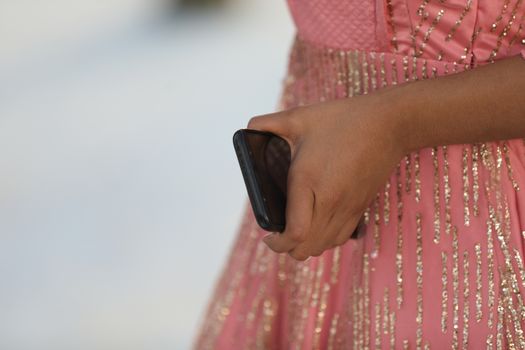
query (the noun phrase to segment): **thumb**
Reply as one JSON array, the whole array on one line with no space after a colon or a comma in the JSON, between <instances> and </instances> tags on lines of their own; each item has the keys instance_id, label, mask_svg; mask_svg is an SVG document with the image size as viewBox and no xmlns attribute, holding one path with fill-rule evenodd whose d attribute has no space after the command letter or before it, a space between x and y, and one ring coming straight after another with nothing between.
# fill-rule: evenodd
<instances>
[{"instance_id":1,"label":"thumb","mask_svg":"<svg viewBox=\"0 0 525 350\"><path fill-rule=\"evenodd\" d=\"M296 134L292 125L288 110L283 112L279 112L252 117L249 121L247 127L249 129L271 132L280 136L286 140L291 146L295 144Z\"/></svg>"}]
</instances>

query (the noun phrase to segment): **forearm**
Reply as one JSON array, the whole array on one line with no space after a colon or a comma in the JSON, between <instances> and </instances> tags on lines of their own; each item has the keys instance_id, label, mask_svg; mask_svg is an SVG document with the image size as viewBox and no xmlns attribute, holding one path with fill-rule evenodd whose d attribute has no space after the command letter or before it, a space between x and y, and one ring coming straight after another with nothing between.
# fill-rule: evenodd
<instances>
[{"instance_id":1,"label":"forearm","mask_svg":"<svg viewBox=\"0 0 525 350\"><path fill-rule=\"evenodd\" d=\"M391 113L387 118L392 118L393 124L405 151L409 152L422 148L441 145L484 142L525 137L525 60L520 57L514 57L489 65L457 74L411 83L386 90L378 96L379 101L386 102L392 105Z\"/></svg>"}]
</instances>

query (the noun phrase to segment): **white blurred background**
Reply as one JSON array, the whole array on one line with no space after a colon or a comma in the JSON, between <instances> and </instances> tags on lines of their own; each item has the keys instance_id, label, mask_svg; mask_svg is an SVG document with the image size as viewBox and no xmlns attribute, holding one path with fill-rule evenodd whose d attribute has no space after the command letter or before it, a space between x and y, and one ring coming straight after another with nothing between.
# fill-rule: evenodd
<instances>
[{"instance_id":1,"label":"white blurred background","mask_svg":"<svg viewBox=\"0 0 525 350\"><path fill-rule=\"evenodd\" d=\"M232 132L245 125L250 116L272 112L277 104L293 30L284 0L232 0L220 8L182 10L164 0L10 0L0 0L0 350L188 349L209 296L237 230L246 195L231 143Z\"/></svg>"}]
</instances>

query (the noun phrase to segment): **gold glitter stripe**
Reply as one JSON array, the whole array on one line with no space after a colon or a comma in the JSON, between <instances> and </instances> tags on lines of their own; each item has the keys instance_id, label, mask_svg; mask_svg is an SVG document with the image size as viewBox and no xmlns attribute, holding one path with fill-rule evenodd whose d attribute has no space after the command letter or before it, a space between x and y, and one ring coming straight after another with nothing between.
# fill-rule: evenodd
<instances>
[{"instance_id":1,"label":"gold glitter stripe","mask_svg":"<svg viewBox=\"0 0 525 350\"><path fill-rule=\"evenodd\" d=\"M430 14L426 11L426 7L430 1L431 0L423 0L418 9L416 13L420 18L419 22L418 23L414 28L411 33L412 45L414 50L414 54L418 55L417 54L417 45L416 38L423 24L427 19L429 15Z\"/></svg>"},{"instance_id":2,"label":"gold glitter stripe","mask_svg":"<svg viewBox=\"0 0 525 350\"><path fill-rule=\"evenodd\" d=\"M377 89L377 79L376 60L376 53L372 52L371 51L370 56L371 62L370 67L371 87L372 91L378 90Z\"/></svg>"},{"instance_id":3,"label":"gold glitter stripe","mask_svg":"<svg viewBox=\"0 0 525 350\"><path fill-rule=\"evenodd\" d=\"M354 75L356 70L354 67L354 61L353 56L350 52L346 52L345 55L348 69L347 82L347 96L352 98L355 94L354 87Z\"/></svg>"},{"instance_id":4,"label":"gold glitter stripe","mask_svg":"<svg viewBox=\"0 0 525 350\"><path fill-rule=\"evenodd\" d=\"M510 158L507 142L503 142L503 152L506 165L508 178L512 185L515 190L518 191L520 190L519 186L517 182L514 177Z\"/></svg>"},{"instance_id":5,"label":"gold glitter stripe","mask_svg":"<svg viewBox=\"0 0 525 350\"><path fill-rule=\"evenodd\" d=\"M351 51L351 56L353 71L353 76L354 74L353 81L354 86L353 89L353 94L356 95L361 95L362 91L361 90L361 73L360 75L362 65L361 67L359 60L359 52L357 51L353 51L352 53Z\"/></svg>"},{"instance_id":6,"label":"gold glitter stripe","mask_svg":"<svg viewBox=\"0 0 525 350\"><path fill-rule=\"evenodd\" d=\"M504 234L500 220L494 208L489 205L489 218L493 221L501 252L503 253L505 265L505 271L499 273L503 285L508 279L509 287L506 288L502 285L503 294L505 295L504 300L509 313L509 321L513 326L516 336L521 348L525 348L525 338L521 326L520 317L517 312L517 310L521 310L523 305L523 298L520 293L515 272L511 261L512 259L509 249L506 235ZM514 294L518 305L514 305L512 295L510 294L511 290ZM498 212L501 212L501 202L498 200Z\"/></svg>"},{"instance_id":7,"label":"gold glitter stripe","mask_svg":"<svg viewBox=\"0 0 525 350\"><path fill-rule=\"evenodd\" d=\"M428 79L428 62L426 59L423 61L422 70L422 78L424 79Z\"/></svg>"},{"instance_id":8,"label":"gold glitter stripe","mask_svg":"<svg viewBox=\"0 0 525 350\"><path fill-rule=\"evenodd\" d=\"M329 350L333 350L334 348L335 338L337 334L337 330L339 318L339 314L335 313L332 319L329 336L328 345L327 349Z\"/></svg>"},{"instance_id":9,"label":"gold glitter stripe","mask_svg":"<svg viewBox=\"0 0 525 350\"><path fill-rule=\"evenodd\" d=\"M390 349L393 350L395 349L395 331L396 319L396 315L394 311L393 310L390 314L390 320L389 318L390 325L389 329L390 337Z\"/></svg>"},{"instance_id":10,"label":"gold glitter stripe","mask_svg":"<svg viewBox=\"0 0 525 350\"><path fill-rule=\"evenodd\" d=\"M379 192L378 192L374 201L374 225L373 230L374 228L373 235L374 243L374 247L371 253L370 252L370 257L373 259L377 258L377 257L379 253L381 244L380 225L379 203L380 199L379 196Z\"/></svg>"},{"instance_id":11,"label":"gold glitter stripe","mask_svg":"<svg viewBox=\"0 0 525 350\"><path fill-rule=\"evenodd\" d=\"M494 253L493 236L492 223L489 218L487 221L487 262L488 284L488 321L488 327L492 329L494 317L495 293L494 270Z\"/></svg>"},{"instance_id":12,"label":"gold glitter stripe","mask_svg":"<svg viewBox=\"0 0 525 350\"><path fill-rule=\"evenodd\" d=\"M403 69L404 75L404 79L406 82L410 81L409 73L408 69L408 65L409 61L408 56L404 56L402 60Z\"/></svg>"},{"instance_id":13,"label":"gold glitter stripe","mask_svg":"<svg viewBox=\"0 0 525 350\"><path fill-rule=\"evenodd\" d=\"M403 235L402 228L403 210L402 191L402 187L400 171L400 165L398 165L396 171L396 185L397 189L396 193L397 203L397 234L396 257L396 280L397 294L396 298L398 309L401 308L403 301L403 250Z\"/></svg>"},{"instance_id":14,"label":"gold glitter stripe","mask_svg":"<svg viewBox=\"0 0 525 350\"><path fill-rule=\"evenodd\" d=\"M384 292L383 301L383 334L387 335L389 331L389 322L390 310L389 306L390 302L389 295L389 291L388 287L386 287Z\"/></svg>"},{"instance_id":15,"label":"gold glitter stripe","mask_svg":"<svg viewBox=\"0 0 525 350\"><path fill-rule=\"evenodd\" d=\"M452 273L453 297L452 299L453 311L453 328L452 349L458 349L458 342L459 320L459 264L458 241L458 235L457 228L455 225L452 230L452 247L453 251L452 256L452 264L453 262Z\"/></svg>"},{"instance_id":16,"label":"gold glitter stripe","mask_svg":"<svg viewBox=\"0 0 525 350\"><path fill-rule=\"evenodd\" d=\"M463 301L464 299L463 306L463 330L462 349L468 349L468 341L469 327L470 311L469 294L470 296L469 275L469 256L468 251L464 251L463 258Z\"/></svg>"},{"instance_id":17,"label":"gold glitter stripe","mask_svg":"<svg viewBox=\"0 0 525 350\"><path fill-rule=\"evenodd\" d=\"M376 302L374 308L375 309L374 322L375 327L374 328L375 335L374 340L375 349L377 350L381 350L381 307L380 302Z\"/></svg>"},{"instance_id":18,"label":"gold glitter stripe","mask_svg":"<svg viewBox=\"0 0 525 350\"><path fill-rule=\"evenodd\" d=\"M520 252L516 249L514 247L514 253L515 253L514 257L519 269L521 281L522 281L522 285L525 289L525 270L524 265Z\"/></svg>"},{"instance_id":19,"label":"gold glitter stripe","mask_svg":"<svg viewBox=\"0 0 525 350\"><path fill-rule=\"evenodd\" d=\"M411 176L412 178L411 171L411 160L412 154L408 154L405 158L405 179L406 183L405 185L406 193L410 193L411 189Z\"/></svg>"},{"instance_id":20,"label":"gold glitter stripe","mask_svg":"<svg viewBox=\"0 0 525 350\"><path fill-rule=\"evenodd\" d=\"M479 163L479 152L478 145L472 145L472 171L473 183L472 187L473 193L473 215L478 218L479 215L479 169L478 171Z\"/></svg>"},{"instance_id":21,"label":"gold glitter stripe","mask_svg":"<svg viewBox=\"0 0 525 350\"><path fill-rule=\"evenodd\" d=\"M429 39L431 34L437 25L439 23L445 12L445 9L440 9L437 15L432 22L430 27L427 30L423 38L423 40L419 47L419 49L416 53L416 57L418 57L422 55Z\"/></svg>"},{"instance_id":22,"label":"gold glitter stripe","mask_svg":"<svg viewBox=\"0 0 525 350\"><path fill-rule=\"evenodd\" d=\"M472 0L467 0L467 2L466 6L463 10L459 17L456 21L451 29L447 35L445 39L446 42L450 41L453 37L467 14L470 11L472 3Z\"/></svg>"},{"instance_id":23,"label":"gold glitter stripe","mask_svg":"<svg viewBox=\"0 0 525 350\"><path fill-rule=\"evenodd\" d=\"M420 153L421 152L417 151L414 154L414 172L415 192L415 199L418 204L421 200L421 189L420 168Z\"/></svg>"},{"instance_id":24,"label":"gold glitter stripe","mask_svg":"<svg viewBox=\"0 0 525 350\"><path fill-rule=\"evenodd\" d=\"M476 263L476 293L475 297L476 307L476 320L479 324L482 318L482 257L481 246L479 243L475 245Z\"/></svg>"},{"instance_id":25,"label":"gold glitter stripe","mask_svg":"<svg viewBox=\"0 0 525 350\"><path fill-rule=\"evenodd\" d=\"M487 347L485 348L488 350L493 350L494 346L493 341L493 334L489 334L487 337L486 342Z\"/></svg>"},{"instance_id":26,"label":"gold glitter stripe","mask_svg":"<svg viewBox=\"0 0 525 350\"><path fill-rule=\"evenodd\" d=\"M440 181L439 172L438 151L438 147L432 147L431 154L433 162L434 174L433 188L434 210L434 241L437 245L440 240L440 230L441 232L440 223L441 222L440 215Z\"/></svg>"},{"instance_id":27,"label":"gold glitter stripe","mask_svg":"<svg viewBox=\"0 0 525 350\"><path fill-rule=\"evenodd\" d=\"M416 301L416 308L417 312L416 317L416 349L420 350L422 345L423 337L423 259L422 236L421 214L416 212L416 286L417 290Z\"/></svg>"},{"instance_id":28,"label":"gold glitter stripe","mask_svg":"<svg viewBox=\"0 0 525 350\"><path fill-rule=\"evenodd\" d=\"M380 62L380 71L381 87L385 87L389 84L387 84L386 75L385 58L385 55L382 51L379 56Z\"/></svg>"},{"instance_id":29,"label":"gold glitter stripe","mask_svg":"<svg viewBox=\"0 0 525 350\"><path fill-rule=\"evenodd\" d=\"M340 269L340 268L341 246L338 246L333 249L332 269L331 270L331 283L335 285L338 281L338 277Z\"/></svg>"},{"instance_id":30,"label":"gold glitter stripe","mask_svg":"<svg viewBox=\"0 0 525 350\"><path fill-rule=\"evenodd\" d=\"M505 1L502 5L502 7L499 14L496 19L491 26L491 27L490 31L493 32L496 30L499 24L503 18L504 14L507 12L509 4L510 4L510 0L505 0Z\"/></svg>"},{"instance_id":31,"label":"gold glitter stripe","mask_svg":"<svg viewBox=\"0 0 525 350\"><path fill-rule=\"evenodd\" d=\"M323 329L323 322L326 314L327 302L328 294L330 290L330 286L328 283L324 283L322 293L320 304L317 315L316 326L314 332L314 340L313 338L314 349L321 349L320 343L320 339L321 333Z\"/></svg>"},{"instance_id":32,"label":"gold glitter stripe","mask_svg":"<svg viewBox=\"0 0 525 350\"><path fill-rule=\"evenodd\" d=\"M520 19L520 23L518 29L515 33L511 39L508 43L508 49L509 49L513 46L515 42L521 35L521 34L523 27L523 22L525 18L525 12Z\"/></svg>"},{"instance_id":33,"label":"gold glitter stripe","mask_svg":"<svg viewBox=\"0 0 525 350\"><path fill-rule=\"evenodd\" d=\"M370 91L369 86L369 79L368 66L369 66L367 53L363 51L362 54L362 62L361 62L363 74L363 94L367 95Z\"/></svg>"},{"instance_id":34,"label":"gold glitter stripe","mask_svg":"<svg viewBox=\"0 0 525 350\"><path fill-rule=\"evenodd\" d=\"M394 20L393 9L392 0L388 0L386 1L387 13L387 23L390 27L392 31L392 36L391 43L394 49L394 52L397 53L398 51L397 37L397 33L395 24Z\"/></svg>"},{"instance_id":35,"label":"gold glitter stripe","mask_svg":"<svg viewBox=\"0 0 525 350\"><path fill-rule=\"evenodd\" d=\"M383 218L385 225L389 225L388 224L390 220L390 194L391 184L391 180L390 177L386 184L384 189L383 200Z\"/></svg>"},{"instance_id":36,"label":"gold glitter stripe","mask_svg":"<svg viewBox=\"0 0 525 350\"><path fill-rule=\"evenodd\" d=\"M317 307L319 300L321 291L321 287L322 277L324 269L324 260L320 259L318 259L318 263L316 272L315 273L315 281L312 294L311 296L310 305L312 307Z\"/></svg>"},{"instance_id":37,"label":"gold glitter stripe","mask_svg":"<svg viewBox=\"0 0 525 350\"><path fill-rule=\"evenodd\" d=\"M445 232L448 236L450 234L452 226L451 217L451 188L449 180L449 170L448 153L448 149L447 145L442 147L443 155L443 182L444 188L445 210Z\"/></svg>"},{"instance_id":38,"label":"gold glitter stripe","mask_svg":"<svg viewBox=\"0 0 525 350\"><path fill-rule=\"evenodd\" d=\"M448 284L447 261L448 257L445 251L441 252L442 262L442 297L441 310L442 308L441 317L441 329L443 333L447 332L448 308Z\"/></svg>"},{"instance_id":39,"label":"gold glitter stripe","mask_svg":"<svg viewBox=\"0 0 525 350\"><path fill-rule=\"evenodd\" d=\"M363 289L364 297L364 346L365 350L370 348L370 297L369 278L370 280L369 273L370 269L369 268L369 255L365 253L363 257L363 271L364 285Z\"/></svg>"},{"instance_id":40,"label":"gold glitter stripe","mask_svg":"<svg viewBox=\"0 0 525 350\"><path fill-rule=\"evenodd\" d=\"M391 75L391 85L395 86L396 85L398 84L398 76L397 65L397 61L394 59L392 59L391 62L392 70Z\"/></svg>"},{"instance_id":41,"label":"gold glitter stripe","mask_svg":"<svg viewBox=\"0 0 525 350\"><path fill-rule=\"evenodd\" d=\"M507 24L499 35L497 41L496 46L492 51L489 58L490 61L493 62L498 54L502 44L503 40L503 38L507 37L508 34L516 18L516 14L522 3L522 0L518 0L515 4L511 14L511 18ZM496 28L492 27L491 31Z\"/></svg>"},{"instance_id":42,"label":"gold glitter stripe","mask_svg":"<svg viewBox=\"0 0 525 350\"><path fill-rule=\"evenodd\" d=\"M469 163L468 152L467 147L463 147L462 164L463 193L464 215L464 222L465 226L470 226L470 215L469 204L470 200L469 191L470 186L469 181L468 171L469 167Z\"/></svg>"}]
</instances>

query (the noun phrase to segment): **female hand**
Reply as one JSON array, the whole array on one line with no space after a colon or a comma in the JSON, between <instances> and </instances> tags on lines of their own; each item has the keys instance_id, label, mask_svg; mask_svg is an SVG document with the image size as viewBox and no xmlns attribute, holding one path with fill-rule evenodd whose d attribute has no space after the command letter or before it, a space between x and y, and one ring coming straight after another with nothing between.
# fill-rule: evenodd
<instances>
[{"instance_id":1,"label":"female hand","mask_svg":"<svg viewBox=\"0 0 525 350\"><path fill-rule=\"evenodd\" d=\"M289 142L292 156L287 185L286 228L282 234L269 234L262 239L274 251L280 253L287 252L296 260L305 260L311 256L318 256L326 250L345 243L350 237L364 212L388 178L395 166L405 154L397 129L391 105L377 95L365 95L348 99L325 102L305 107L300 107L277 113L254 117L248 122L248 128L273 132L281 136Z\"/></svg>"}]
</instances>

